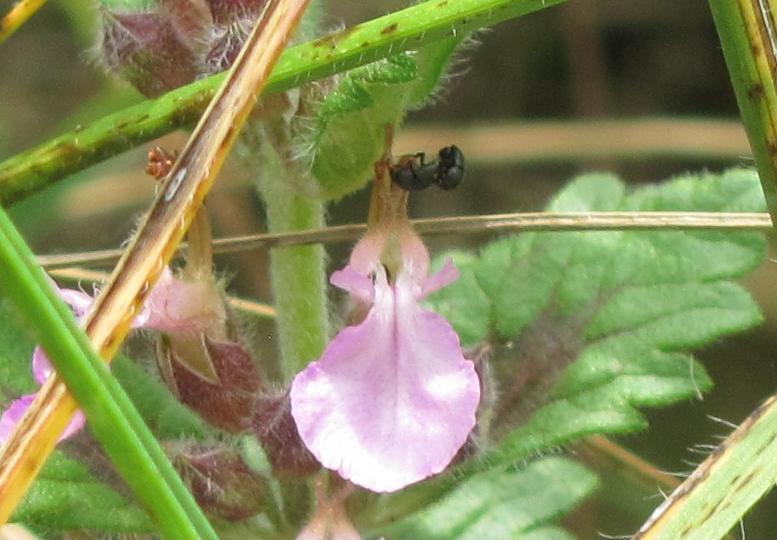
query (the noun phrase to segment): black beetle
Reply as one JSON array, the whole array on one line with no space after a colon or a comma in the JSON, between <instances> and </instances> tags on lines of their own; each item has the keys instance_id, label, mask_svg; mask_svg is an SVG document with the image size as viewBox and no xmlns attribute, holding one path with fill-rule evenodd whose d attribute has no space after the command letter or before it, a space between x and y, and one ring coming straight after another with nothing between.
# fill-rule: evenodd
<instances>
[{"instance_id":1,"label":"black beetle","mask_svg":"<svg viewBox=\"0 0 777 540\"><path fill-rule=\"evenodd\" d=\"M422 152L415 154L401 157L398 163L392 167L390 173L393 182L402 188L409 191L419 191L427 188L434 183L443 189L448 190L452 189L459 185L463 178L465 169L464 160L464 155L458 147L452 145L441 149L438 153L438 159L429 163L425 163L425 154Z\"/></svg>"}]
</instances>

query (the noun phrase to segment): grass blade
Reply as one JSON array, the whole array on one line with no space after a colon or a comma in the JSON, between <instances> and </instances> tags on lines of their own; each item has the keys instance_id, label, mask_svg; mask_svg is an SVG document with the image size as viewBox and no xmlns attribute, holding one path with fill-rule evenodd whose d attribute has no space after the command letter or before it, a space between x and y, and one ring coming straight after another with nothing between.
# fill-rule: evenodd
<instances>
[{"instance_id":1,"label":"grass blade","mask_svg":"<svg viewBox=\"0 0 777 540\"><path fill-rule=\"evenodd\" d=\"M754 411L655 511L632 540L715 540L721 538L740 521L749 508L771 489L777 476L777 396L773 396Z\"/></svg>"},{"instance_id":2,"label":"grass blade","mask_svg":"<svg viewBox=\"0 0 777 540\"><path fill-rule=\"evenodd\" d=\"M5 212L0 208L0 285L4 295L11 299L30 323L36 338L44 348L86 413L92 430L127 482L155 520L165 538L217 538L188 491L175 473L163 451L118 383L112 377L85 334L78 326L71 312L53 289ZM71 398L66 401L67 411L72 413L77 406ZM65 392L64 385L60 381L55 387L58 392ZM16 469L20 476L28 475L30 470ZM69 421L69 415L63 417L64 425ZM2 515L3 522L9 517Z\"/></svg>"}]
</instances>

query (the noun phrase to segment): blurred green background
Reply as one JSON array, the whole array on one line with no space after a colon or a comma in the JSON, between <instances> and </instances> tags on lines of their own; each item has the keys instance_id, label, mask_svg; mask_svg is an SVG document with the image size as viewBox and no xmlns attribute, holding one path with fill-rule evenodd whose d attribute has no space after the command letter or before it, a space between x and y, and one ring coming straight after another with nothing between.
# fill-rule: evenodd
<instances>
[{"instance_id":1,"label":"blurred green background","mask_svg":"<svg viewBox=\"0 0 777 540\"><path fill-rule=\"evenodd\" d=\"M576 0L476 34L478 44L465 52L434 106L409 116L396 150L436 152L443 144L457 143L469 158L466 183L454 192L429 191L413 197L413 217L539 210L569 178L584 170L612 170L631 183L652 182L685 172L752 164L708 6L704 0L604 1ZM53 1L0 48L0 160L78 125L141 99L135 91L104 76L97 59L94 5L72 0ZM695 443L710 444L731 430L708 416L738 423L773 391L777 382L777 315L775 263L768 260L746 283L762 306L767 321L758 329L698 352L717 385L702 401L650 412L651 431L617 440L665 471L687 472L704 457L687 451ZM153 196L154 182L142 172L149 144L85 171L12 208L13 215L38 253L58 253L120 246ZM217 237L263 231L263 210L246 174L234 163L226 168L209 204ZM265 252L253 251L219 258L218 265L231 280L231 290L241 296L270 302ZM569 517L566 524L582 538L628 534L641 524L613 512L605 492ZM329 0L322 29L337 29L403 7L400 1ZM748 539L773 538L775 496L769 496L743 521ZM358 193L330 207L331 224L365 221L367 193ZM485 236L432 238L431 248L477 247ZM349 246L333 245L330 250L332 266L341 265ZM184 132L165 137L162 145L174 149L184 144ZM657 488L654 497L643 502L646 509L661 502ZM270 336L270 326L257 332L258 341ZM0 12L6 12L14 2L1 0Z\"/></svg>"}]
</instances>

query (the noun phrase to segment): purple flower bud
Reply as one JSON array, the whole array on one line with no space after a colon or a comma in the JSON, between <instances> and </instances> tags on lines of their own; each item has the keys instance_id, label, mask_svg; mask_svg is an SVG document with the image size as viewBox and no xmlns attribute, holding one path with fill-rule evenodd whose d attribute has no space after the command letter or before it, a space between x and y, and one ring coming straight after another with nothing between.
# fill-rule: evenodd
<instances>
[{"instance_id":1,"label":"purple flower bud","mask_svg":"<svg viewBox=\"0 0 777 540\"><path fill-rule=\"evenodd\" d=\"M169 21L181 42L187 45L190 49L197 51L204 46L204 37L212 26L213 22L209 6L205 0L158 0L159 13Z\"/></svg>"},{"instance_id":2,"label":"purple flower bud","mask_svg":"<svg viewBox=\"0 0 777 540\"><path fill-rule=\"evenodd\" d=\"M258 399L254 409L253 428L265 451L277 476L290 478L304 477L315 473L320 469L320 465L301 440L292 414L288 392L273 396L263 396Z\"/></svg>"},{"instance_id":3,"label":"purple flower bud","mask_svg":"<svg viewBox=\"0 0 777 540\"><path fill-rule=\"evenodd\" d=\"M266 482L261 476L250 469L238 452L225 446L210 445L195 443L172 443L167 448L174 453L173 462L201 508L210 516L215 516L231 521L240 521L256 515L262 511L264 505Z\"/></svg>"},{"instance_id":4,"label":"purple flower bud","mask_svg":"<svg viewBox=\"0 0 777 540\"><path fill-rule=\"evenodd\" d=\"M254 20L258 17L267 1L268 0L207 0L214 22L219 25L228 25L236 23L241 18L250 18Z\"/></svg>"},{"instance_id":5,"label":"purple flower bud","mask_svg":"<svg viewBox=\"0 0 777 540\"><path fill-rule=\"evenodd\" d=\"M256 363L248 351L240 343L215 341L201 334L188 341L174 338L161 340L158 350L159 360L163 377L180 401L195 410L208 422L229 432L238 433L251 427L253 408L262 384ZM215 381L208 380L203 374L191 369L189 362L183 360L181 355L203 354L207 362L211 365L216 377ZM196 345L196 347L182 347L181 344Z\"/></svg>"},{"instance_id":6,"label":"purple flower bud","mask_svg":"<svg viewBox=\"0 0 777 540\"><path fill-rule=\"evenodd\" d=\"M195 52L182 41L169 19L152 12L126 13L116 13L102 8L102 58L108 69L126 80L148 97L155 97L194 80L198 73Z\"/></svg>"}]
</instances>

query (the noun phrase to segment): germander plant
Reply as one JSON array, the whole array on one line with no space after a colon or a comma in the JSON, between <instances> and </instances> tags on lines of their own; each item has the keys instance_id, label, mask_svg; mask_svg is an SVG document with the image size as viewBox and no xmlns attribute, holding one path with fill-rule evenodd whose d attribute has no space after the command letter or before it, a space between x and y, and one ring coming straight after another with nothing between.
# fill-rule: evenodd
<instances>
[{"instance_id":1,"label":"germander plant","mask_svg":"<svg viewBox=\"0 0 777 540\"><path fill-rule=\"evenodd\" d=\"M226 284L216 278L206 209L193 221L183 268L164 268L131 324L153 345L147 358L129 351L111 369L141 415L137 419L108 372L82 387L106 390L69 424L57 449L11 518L46 536L115 535L332 540L367 539L571 538L560 519L597 489L597 476L579 460L557 451L593 435L631 433L648 427L640 409L694 398L713 384L691 353L695 348L759 324L760 310L738 280L764 260L765 240L759 232L695 230L534 231L501 237L472 252L457 249L432 256L409 219L407 205L415 187L437 190L443 173L427 157L392 155L392 136L408 112L426 105L466 49L469 29L547 6L542 1L428 2L387 20L365 23L363 30L379 36L355 45L367 52L344 55L350 69L335 73L337 57L321 58L355 35L347 30L318 38L314 11L296 36L299 56L287 62L248 121L235 153L251 169L273 234L323 228L326 204L362 189L372 179L366 231L328 279L322 245L275 247L269 256L279 348L275 358L261 357L249 344L250 327L228 304ZM145 5L102 5L99 56L107 70L159 101L138 105L121 125L113 119L79 131L80 165L64 154L47 169L37 164L62 149L61 140L0 165L0 188L7 202L110 151L110 138L121 132L133 143L169 128L168 118L186 119L198 96L212 90L223 78L202 79L232 65L267 4L260 1L163 0ZM756 171L738 168L717 174L693 174L633 190L612 174L594 173L575 177L547 206L548 213L651 212L762 212L766 207ZM67 352L25 338L10 271L4 275L0 345L6 407L0 420L0 437L10 442L39 387L52 377L51 357L69 383ZM88 432L93 427L109 458L146 451L164 483L132 494L109 466ZM118 402L113 421L153 435L142 450L106 444L100 406ZM80 339L84 357L90 353L71 316L55 305L52 328ZM93 300L85 291L59 288L79 319L88 316ZM716 512L690 509L681 538L695 538ZM5 221L6 260L25 260L25 249ZM181 530L153 505L155 489L180 511ZM173 201L183 169L173 168L159 196ZM328 283L349 293L346 303L335 303ZM30 291L47 289L41 276L26 282ZM645 526L650 538L668 538L648 529L661 520L660 512ZM749 427L768 439L759 414ZM429 181L398 181L398 175L428 175ZM173 467L197 505L179 490ZM739 435L763 455L771 443L757 444ZM137 470L140 479L153 477L153 467ZM716 539L727 532L725 522L716 528ZM84 447L99 458L84 460ZM161 442L167 458L153 452ZM0 488L14 483L0 476Z\"/></svg>"}]
</instances>

